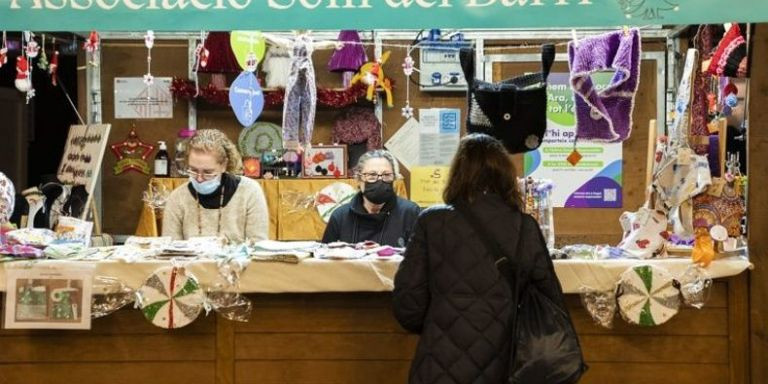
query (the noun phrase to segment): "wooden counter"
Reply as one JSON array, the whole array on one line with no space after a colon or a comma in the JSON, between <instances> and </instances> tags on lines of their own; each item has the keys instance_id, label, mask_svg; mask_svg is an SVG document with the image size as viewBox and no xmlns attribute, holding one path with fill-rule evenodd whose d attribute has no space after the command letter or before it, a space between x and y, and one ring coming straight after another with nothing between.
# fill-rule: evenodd
<instances>
[{"instance_id":1,"label":"wooden counter","mask_svg":"<svg viewBox=\"0 0 768 384\"><path fill-rule=\"evenodd\" d=\"M159 384L217 383L302 384L306 383L403 384L406 380L410 362L418 337L405 333L391 316L390 293L321 293L317 294L249 294L255 307L249 323L237 323L211 315L199 319L186 328L168 331L153 327L138 310L128 308L94 322L92 331L52 331L0 330L0 383ZM658 327L642 328L632 326L617 317L613 331L595 326L575 295L568 295L568 302L590 369L582 383L726 384L746 383L748 372L748 344L747 275L717 280L708 303L703 310L685 308L668 323Z\"/></svg>"}]
</instances>

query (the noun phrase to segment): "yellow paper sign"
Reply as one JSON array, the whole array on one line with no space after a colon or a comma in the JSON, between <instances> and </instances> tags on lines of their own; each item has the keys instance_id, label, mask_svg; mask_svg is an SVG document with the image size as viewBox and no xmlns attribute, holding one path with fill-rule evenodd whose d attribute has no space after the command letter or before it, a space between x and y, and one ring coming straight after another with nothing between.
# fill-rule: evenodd
<instances>
[{"instance_id":1,"label":"yellow paper sign","mask_svg":"<svg viewBox=\"0 0 768 384\"><path fill-rule=\"evenodd\" d=\"M425 166L421 167L413 167L410 174L411 188L411 200L423 207L427 207L443 203L442 197L443 191L447 182L449 173L449 167L445 166Z\"/></svg>"}]
</instances>

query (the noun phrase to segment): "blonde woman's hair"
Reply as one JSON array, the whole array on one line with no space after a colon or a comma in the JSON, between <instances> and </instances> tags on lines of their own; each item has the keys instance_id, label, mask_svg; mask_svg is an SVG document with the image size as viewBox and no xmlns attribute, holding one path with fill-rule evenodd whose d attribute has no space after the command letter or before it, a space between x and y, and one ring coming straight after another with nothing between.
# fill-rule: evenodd
<instances>
[{"instance_id":1,"label":"blonde woman's hair","mask_svg":"<svg viewBox=\"0 0 768 384\"><path fill-rule=\"evenodd\" d=\"M243 174L242 159L240 154L234 143L222 132L216 129L202 129L197 131L195 135L190 141L188 145L188 153L194 151L214 154L219 164L226 164L226 172L233 174Z\"/></svg>"}]
</instances>

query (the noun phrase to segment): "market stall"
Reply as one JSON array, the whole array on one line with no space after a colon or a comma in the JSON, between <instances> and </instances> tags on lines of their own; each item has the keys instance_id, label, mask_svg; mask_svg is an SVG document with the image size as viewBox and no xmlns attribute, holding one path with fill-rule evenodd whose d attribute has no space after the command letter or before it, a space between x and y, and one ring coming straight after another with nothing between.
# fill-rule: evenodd
<instances>
[{"instance_id":1,"label":"market stall","mask_svg":"<svg viewBox=\"0 0 768 384\"><path fill-rule=\"evenodd\" d=\"M28 102L51 89L25 81L31 75L55 82L56 68L47 63L44 30L94 30L72 35L80 47L80 121L73 124L58 175L69 196L80 196L78 208L41 188L24 196L30 212L21 225L37 229L4 230L0 270L4 329L0 331L0 382L404 383L418 337L402 330L391 316L391 292L403 249L375 244L319 245L330 214L356 194L355 159L368 149L387 148L401 165L395 191L425 207L437 203L456 143L465 132L494 130L511 118L488 116L466 80L496 82L543 70L548 74L546 127L521 137L499 136L514 152L527 211L537 219L547 242L590 368L582 383L761 383L768 373L761 362L766 353L764 276L765 222L757 213L768 197L758 180L766 173L758 154L766 147L762 114L768 76L762 66L768 53L768 4L741 0L725 8L715 0L595 3L588 1L452 1L320 2L271 0L262 4L231 0L208 4L197 2L62 3L13 1L0 12L0 28L36 33L10 33L8 62L17 68L16 87ZM163 212L171 191L187 182L186 145L199 129L218 128L237 144L245 176L256 179L264 193L269 214L268 241L230 244L214 237L177 242L161 237ZM285 53L304 39L319 45L307 54L312 90L294 89L288 81L296 56ZM624 53L601 78L600 54L618 48ZM91 234L112 233L115 245L90 247ZM42 195L68 208L52 209L33 197ZM31 211L36 203L47 213L44 226ZM72 193L71 185L83 185L85 194ZM420 30L434 26L456 30Z\"/></svg>"}]
</instances>

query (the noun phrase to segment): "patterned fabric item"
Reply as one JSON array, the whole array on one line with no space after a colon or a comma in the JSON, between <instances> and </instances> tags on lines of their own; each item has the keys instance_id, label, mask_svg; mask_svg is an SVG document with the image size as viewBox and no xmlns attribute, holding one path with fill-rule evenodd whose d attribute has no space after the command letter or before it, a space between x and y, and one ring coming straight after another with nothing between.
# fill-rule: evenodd
<instances>
[{"instance_id":1,"label":"patterned fabric item","mask_svg":"<svg viewBox=\"0 0 768 384\"><path fill-rule=\"evenodd\" d=\"M202 311L205 298L203 291L195 277L187 273L184 268L174 267L169 266L160 268L150 275L145 282L139 289L137 293L140 299L140 307L145 317L153 324L161 328L172 329L184 327L194 321Z\"/></svg>"},{"instance_id":2,"label":"patterned fabric item","mask_svg":"<svg viewBox=\"0 0 768 384\"><path fill-rule=\"evenodd\" d=\"M620 220L624 233L623 241L617 246L633 257L643 259L651 258L663 247L665 232L668 224L667 217L661 212L650 209L646 207L643 207L636 212L625 212L621 215Z\"/></svg>"},{"instance_id":3,"label":"patterned fabric item","mask_svg":"<svg viewBox=\"0 0 768 384\"><path fill-rule=\"evenodd\" d=\"M7 222L10 218L12 216L15 204L15 188L12 182L4 173L0 172L0 224Z\"/></svg>"},{"instance_id":4,"label":"patterned fabric item","mask_svg":"<svg viewBox=\"0 0 768 384\"><path fill-rule=\"evenodd\" d=\"M729 183L722 179L717 178L708 189L707 193L703 193L693 198L694 208L694 222L698 224L697 227L702 227L709 228L715 225L721 225L727 229L729 237L738 237L742 235L741 220L746 212L745 202L742 196L741 188L736 181Z\"/></svg>"},{"instance_id":5,"label":"patterned fabric item","mask_svg":"<svg viewBox=\"0 0 768 384\"><path fill-rule=\"evenodd\" d=\"M617 298L620 312L623 318L630 323L642 326L656 326L664 323L677 314L680 304L680 291L675 286L674 279L667 271L659 267L647 265L641 265L629 269L621 275L617 290Z\"/></svg>"},{"instance_id":6,"label":"patterned fabric item","mask_svg":"<svg viewBox=\"0 0 768 384\"><path fill-rule=\"evenodd\" d=\"M316 89L315 73L311 57L314 49L312 37L308 34L299 34L293 42L293 52L290 72L286 88L283 118L283 142L284 148L294 150L300 147L308 148L311 142L314 124L317 98Z\"/></svg>"},{"instance_id":7,"label":"patterned fabric item","mask_svg":"<svg viewBox=\"0 0 768 384\"><path fill-rule=\"evenodd\" d=\"M691 106L691 119L690 134L693 148L697 154L706 155L708 151L708 138L709 134L708 125L708 120L709 104L707 96L710 86L711 75L698 70L701 66L702 62L711 58L715 42L715 27L708 25L701 25L695 38L695 42L700 54L694 81L694 94ZM700 137L707 137L707 141L698 138Z\"/></svg>"},{"instance_id":8,"label":"patterned fabric item","mask_svg":"<svg viewBox=\"0 0 768 384\"><path fill-rule=\"evenodd\" d=\"M718 76L736 77L742 75L739 70L742 65L746 67L747 53L746 41L742 34L739 24L733 24L720 42L712 58L708 71L711 75Z\"/></svg>"}]
</instances>

